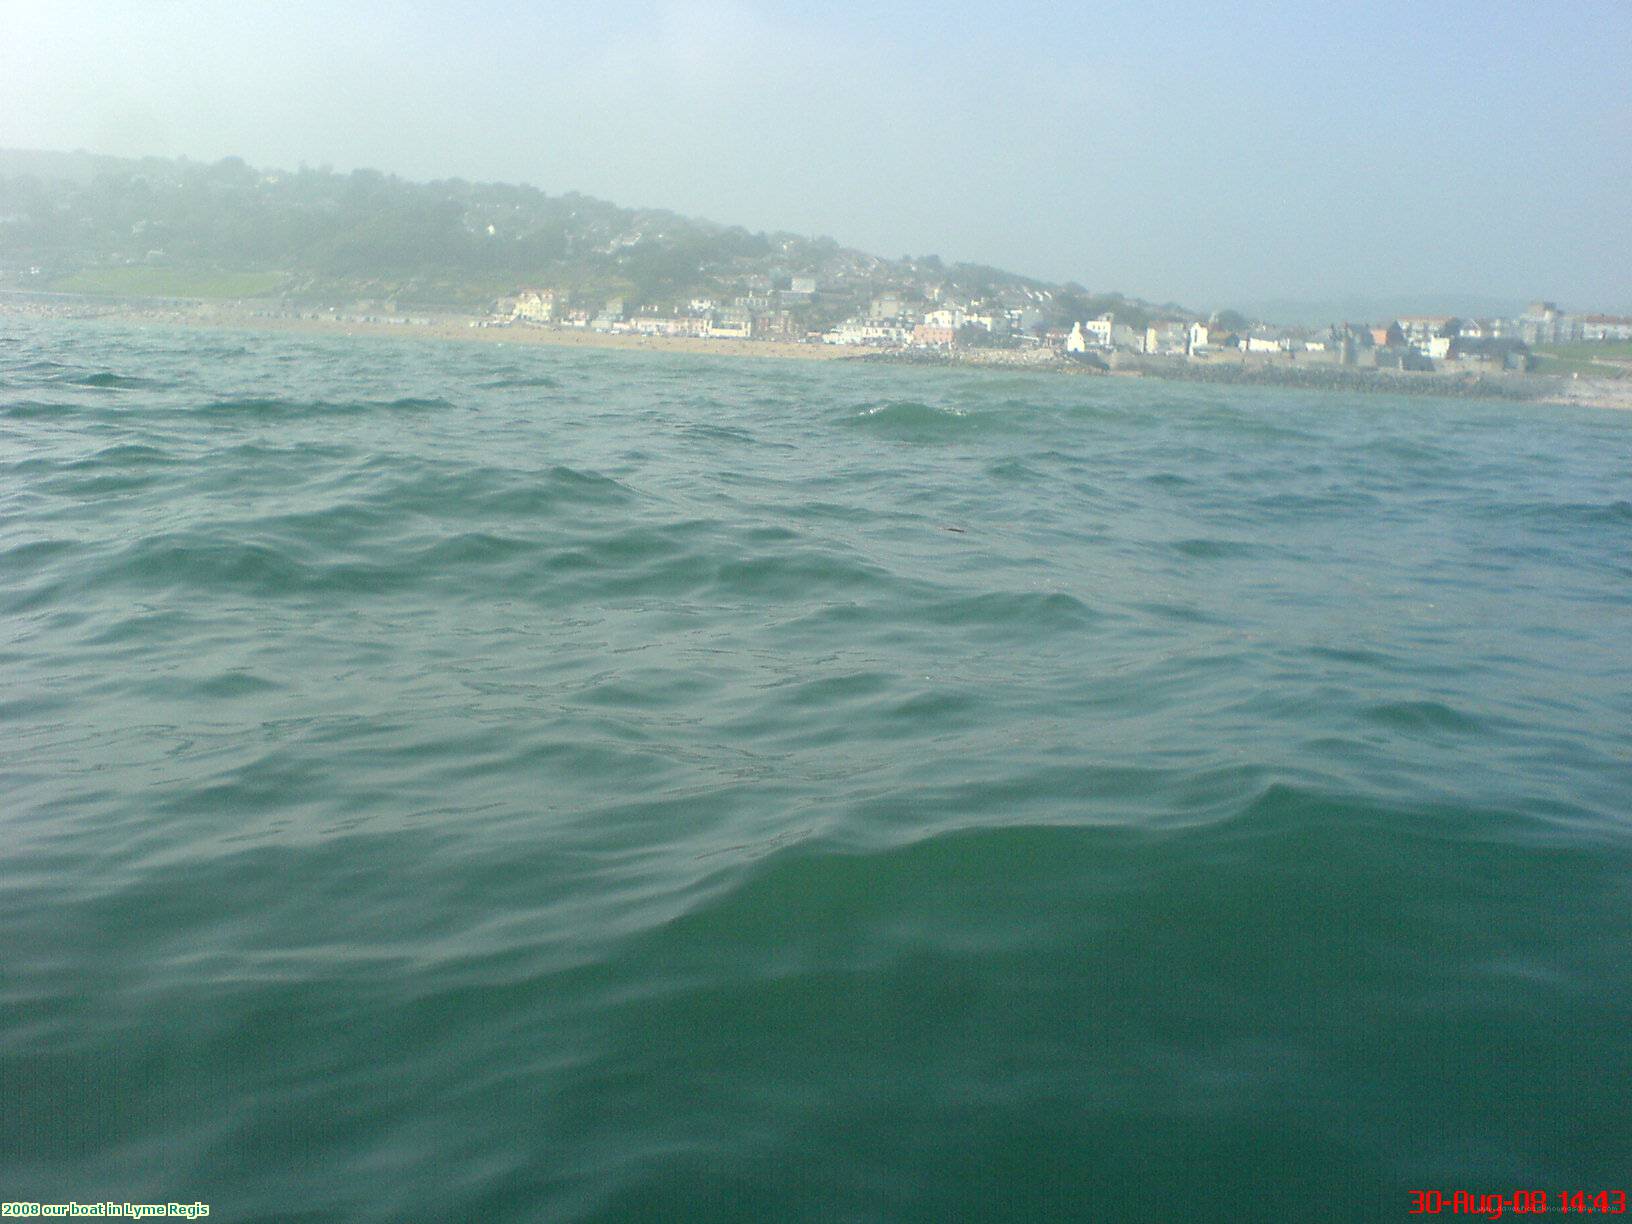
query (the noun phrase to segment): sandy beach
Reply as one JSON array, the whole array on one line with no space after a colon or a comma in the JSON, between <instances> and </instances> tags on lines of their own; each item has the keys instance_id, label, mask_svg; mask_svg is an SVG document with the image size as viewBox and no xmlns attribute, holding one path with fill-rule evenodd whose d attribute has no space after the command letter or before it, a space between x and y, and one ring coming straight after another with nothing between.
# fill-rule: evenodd
<instances>
[{"instance_id":1,"label":"sandy beach","mask_svg":"<svg viewBox=\"0 0 1632 1224\"><path fill-rule=\"evenodd\" d=\"M797 342L646 336L546 326L493 324L480 320L449 319L415 322L272 315L206 306L186 310L171 306L81 302L43 307L39 301L0 300L0 315L110 321L134 325L443 341L690 354L750 359L842 361L914 360L909 356L866 347ZM1632 411L1632 380L1550 378L1537 381L1532 394L1514 396L1535 403ZM969 354L938 358L929 365L1024 368L1043 372L1081 373L1079 368L1060 361L1035 360L992 361L1007 351L975 350ZM1414 389L1387 387L1438 396L1447 392L1434 384L1435 375L1418 375L1423 381ZM1164 378L1161 368L1117 371L1144 377Z\"/></svg>"},{"instance_id":2,"label":"sandy beach","mask_svg":"<svg viewBox=\"0 0 1632 1224\"><path fill-rule=\"evenodd\" d=\"M651 336L605 333L583 329L528 325L492 325L477 321L437 321L424 323L275 316L225 311L196 311L121 310L100 314L101 318L139 325L160 325L269 331L303 334L395 338L695 354L763 359L840 360L862 356L865 350L817 343Z\"/></svg>"}]
</instances>

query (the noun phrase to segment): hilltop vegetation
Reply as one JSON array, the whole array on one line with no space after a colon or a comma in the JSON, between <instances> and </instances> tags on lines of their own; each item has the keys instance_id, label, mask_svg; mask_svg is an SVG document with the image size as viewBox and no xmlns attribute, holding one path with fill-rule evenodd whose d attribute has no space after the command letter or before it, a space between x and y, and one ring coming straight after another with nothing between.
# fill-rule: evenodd
<instances>
[{"instance_id":1,"label":"hilltop vegetation","mask_svg":"<svg viewBox=\"0 0 1632 1224\"><path fill-rule=\"evenodd\" d=\"M584 295L624 295L631 308L700 296L785 290L792 277L815 277L820 288L802 308L817 326L876 292L953 292L963 299L1014 299L1035 302L1059 318L1089 317L1108 308L1139 327L1151 308L1118 295L1090 295L1079 286L1054 286L978 264L945 264L936 256L885 259L842 247L832 238L746 230L650 209L628 209L576 193L548 194L532 186L445 180L419 184L371 170L256 170L235 157L216 162L0 151L0 288L143 296L262 298L332 304L367 299L418 307L476 309L521 286L549 286Z\"/></svg>"}]
</instances>

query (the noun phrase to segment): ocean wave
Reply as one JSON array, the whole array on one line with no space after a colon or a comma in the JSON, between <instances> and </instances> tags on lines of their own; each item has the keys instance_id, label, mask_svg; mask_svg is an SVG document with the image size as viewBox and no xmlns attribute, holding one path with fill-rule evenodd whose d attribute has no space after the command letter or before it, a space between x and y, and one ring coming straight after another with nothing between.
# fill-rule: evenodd
<instances>
[{"instance_id":1,"label":"ocean wave","mask_svg":"<svg viewBox=\"0 0 1632 1224\"><path fill-rule=\"evenodd\" d=\"M389 459L375 462L375 471L385 479L369 496L382 509L399 513L419 513L452 520L546 521L568 512L626 506L638 499L634 490L612 477L559 464L539 470L470 466L446 462L418 463L401 472L399 462Z\"/></svg>"},{"instance_id":2,"label":"ocean wave","mask_svg":"<svg viewBox=\"0 0 1632 1224\"><path fill-rule=\"evenodd\" d=\"M703 1206L760 1218L1053 1218L1118 1204L1183 1206L1204 1181L1221 1216L1264 1208L1245 1168L1319 1169L1276 1212L1316 1219L1340 1184L1378 1194L1349 1213L1382 1219L1419 1186L1542 1167L1605 1185L1624 1140L1618 1071L1629 1062L1627 748L1625 422L1578 415L1540 429L1535 409L1276 393L842 363L740 363L612 352L526 363L509 349L263 336L219 361L189 332L125 333L112 324L27 324L28 347L0 355L0 377L34 385L0 405L0 773L6 822L0 881L7 958L0 1059L18 1164L38 1183L179 1186L248 1217L681 1218ZM1574 1131L1509 1107L1545 1098L1580 1106ZM56 379L102 370L154 383L94 392ZM548 371L560 386L480 386Z\"/></svg>"},{"instance_id":3,"label":"ocean wave","mask_svg":"<svg viewBox=\"0 0 1632 1224\"><path fill-rule=\"evenodd\" d=\"M1068 630L1088 628L1102 619L1101 615L1081 599L1066 592L996 591L929 601L913 610L913 619L922 618L930 623L948 626L980 626L1022 634L1045 630Z\"/></svg>"},{"instance_id":4,"label":"ocean wave","mask_svg":"<svg viewBox=\"0 0 1632 1224\"><path fill-rule=\"evenodd\" d=\"M110 469L121 469L175 466L183 462L179 457L157 446L139 443L123 443L100 449L89 455L63 464L61 470L72 472L98 472Z\"/></svg>"},{"instance_id":5,"label":"ocean wave","mask_svg":"<svg viewBox=\"0 0 1632 1224\"><path fill-rule=\"evenodd\" d=\"M1191 538L1173 541L1170 546L1171 550L1185 557L1202 560L1262 557L1271 551L1258 543L1212 538Z\"/></svg>"},{"instance_id":6,"label":"ocean wave","mask_svg":"<svg viewBox=\"0 0 1632 1224\"><path fill-rule=\"evenodd\" d=\"M562 383L556 378L545 375L508 375L479 382L475 384L478 388L490 390L548 389L558 389Z\"/></svg>"},{"instance_id":7,"label":"ocean wave","mask_svg":"<svg viewBox=\"0 0 1632 1224\"><path fill-rule=\"evenodd\" d=\"M1614 499L1607 501L1547 501L1497 502L1478 508L1479 515L1492 519L1527 521L1549 529L1570 530L1595 526L1619 527L1632 526L1632 499Z\"/></svg>"},{"instance_id":8,"label":"ocean wave","mask_svg":"<svg viewBox=\"0 0 1632 1224\"><path fill-rule=\"evenodd\" d=\"M84 411L80 405L58 401L46 401L22 400L0 405L0 417L22 420L43 419L70 415Z\"/></svg>"},{"instance_id":9,"label":"ocean wave","mask_svg":"<svg viewBox=\"0 0 1632 1224\"><path fill-rule=\"evenodd\" d=\"M156 388L170 385L161 380L102 371L88 374L65 376L57 381L91 389L116 390Z\"/></svg>"},{"instance_id":10,"label":"ocean wave","mask_svg":"<svg viewBox=\"0 0 1632 1224\"><path fill-rule=\"evenodd\" d=\"M951 406L939 406L917 400L888 400L860 405L843 413L838 419L840 423L882 436L911 441L940 441L986 432L1001 424L1002 415Z\"/></svg>"},{"instance_id":11,"label":"ocean wave","mask_svg":"<svg viewBox=\"0 0 1632 1224\"><path fill-rule=\"evenodd\" d=\"M1447 731L1473 735L1486 733L1485 721L1460 711L1442 701L1383 701L1369 706L1362 713L1363 719L1374 724L1396 730L1422 732Z\"/></svg>"},{"instance_id":12,"label":"ocean wave","mask_svg":"<svg viewBox=\"0 0 1632 1224\"><path fill-rule=\"evenodd\" d=\"M891 580L887 572L878 565L855 558L808 549L724 561L714 564L711 591L723 598L801 599L808 600L856 595L888 584Z\"/></svg>"},{"instance_id":13,"label":"ocean wave","mask_svg":"<svg viewBox=\"0 0 1632 1224\"><path fill-rule=\"evenodd\" d=\"M421 572L415 564L335 560L302 560L291 548L261 541L231 538L214 531L180 531L145 537L103 560L90 579L153 592L177 590L213 594L232 593L251 594L270 600L318 596L375 595L412 586L421 580Z\"/></svg>"},{"instance_id":14,"label":"ocean wave","mask_svg":"<svg viewBox=\"0 0 1632 1224\"><path fill-rule=\"evenodd\" d=\"M332 400L303 400L278 397L245 396L207 401L189 409L190 413L202 417L220 417L230 419L297 419L343 416L364 416L380 412L397 413L429 413L455 410L458 406L444 398L408 396L386 399Z\"/></svg>"}]
</instances>

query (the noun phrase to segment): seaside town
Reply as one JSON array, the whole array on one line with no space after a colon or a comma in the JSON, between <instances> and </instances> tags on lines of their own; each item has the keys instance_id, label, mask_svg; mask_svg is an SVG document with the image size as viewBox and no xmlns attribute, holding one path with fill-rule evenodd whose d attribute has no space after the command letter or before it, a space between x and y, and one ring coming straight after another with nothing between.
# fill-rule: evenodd
<instances>
[{"instance_id":1,"label":"seaside town","mask_svg":"<svg viewBox=\"0 0 1632 1224\"><path fill-rule=\"evenodd\" d=\"M1214 361L1238 355L1285 361L1409 371L1530 372L1536 368L1536 346L1632 341L1632 317L1567 312L1551 301L1537 301L1512 318L1462 318L1440 315L1404 315L1381 322L1332 324L1324 327L1270 327L1225 310L1207 317L1148 317L1148 308L1134 308L1126 318L1108 310L1092 318L1062 319L1062 304L1049 289L1021 289L982 299L959 297L944 283L929 284L916 294L894 291L873 295L864 309L819 332L801 329L799 312L828 290L814 276L766 279L727 301L699 296L666 308L629 309L621 296L590 303L563 291L529 288L501 301L484 326L537 326L645 336L817 343L903 354L1009 354L1015 358L1070 359L1109 369L1119 357L1144 356ZM852 301L855 291L847 286L837 295Z\"/></svg>"},{"instance_id":2,"label":"seaside town","mask_svg":"<svg viewBox=\"0 0 1632 1224\"><path fill-rule=\"evenodd\" d=\"M754 232L652 209L627 209L571 192L551 196L531 186L447 181L417 184L371 171L257 170L232 157L213 163L0 150L0 308L11 314L78 317L115 315L147 321L416 334L560 344L664 348L734 355L823 357L911 363L1037 367L1067 372L1537 397L1559 393L1632 403L1632 317L1548 301L1463 315L1404 313L1291 324L1238 311L1150 301L1073 282L1058 284L932 254L881 257L821 236Z\"/></svg>"}]
</instances>

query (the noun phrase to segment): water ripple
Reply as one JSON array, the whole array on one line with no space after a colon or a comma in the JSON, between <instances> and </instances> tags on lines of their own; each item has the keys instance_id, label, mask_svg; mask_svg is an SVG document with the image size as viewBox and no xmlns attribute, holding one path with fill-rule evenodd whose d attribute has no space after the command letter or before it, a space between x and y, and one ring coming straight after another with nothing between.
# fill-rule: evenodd
<instances>
[{"instance_id":1,"label":"water ripple","mask_svg":"<svg viewBox=\"0 0 1632 1224\"><path fill-rule=\"evenodd\" d=\"M34 1197L202 1198L239 1219L919 1219L1185 1215L1387 1219L1421 1186L1613 1186L1629 1134L1632 725L1626 420L1492 404L943 370L58 324L8 326L23 342L0 347L0 821L7 1172Z\"/></svg>"}]
</instances>

